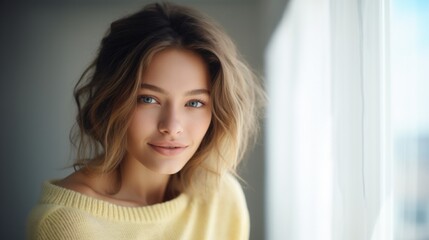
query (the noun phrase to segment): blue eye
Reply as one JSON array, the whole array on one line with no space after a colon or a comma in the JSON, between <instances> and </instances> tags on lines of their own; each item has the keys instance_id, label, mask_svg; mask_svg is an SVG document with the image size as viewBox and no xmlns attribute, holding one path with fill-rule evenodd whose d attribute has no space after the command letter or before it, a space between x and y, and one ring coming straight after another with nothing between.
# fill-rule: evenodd
<instances>
[{"instance_id":1,"label":"blue eye","mask_svg":"<svg viewBox=\"0 0 429 240\"><path fill-rule=\"evenodd\" d=\"M152 97L148 96L139 96L138 99L138 103L152 104L157 103L156 99Z\"/></svg>"},{"instance_id":2,"label":"blue eye","mask_svg":"<svg viewBox=\"0 0 429 240\"><path fill-rule=\"evenodd\" d=\"M199 108L203 106L205 104L198 100L193 100L188 102L187 101L186 106L195 108Z\"/></svg>"}]
</instances>

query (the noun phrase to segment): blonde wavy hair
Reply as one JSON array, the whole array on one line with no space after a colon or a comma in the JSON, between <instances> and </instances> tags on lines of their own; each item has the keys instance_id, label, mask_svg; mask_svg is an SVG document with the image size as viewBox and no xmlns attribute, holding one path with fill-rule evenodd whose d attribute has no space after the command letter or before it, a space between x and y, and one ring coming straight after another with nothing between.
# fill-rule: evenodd
<instances>
[{"instance_id":1,"label":"blonde wavy hair","mask_svg":"<svg viewBox=\"0 0 429 240\"><path fill-rule=\"evenodd\" d=\"M166 3L155 3L146 6L139 12L113 22L102 41L96 58L84 72L75 87L74 94L78 109L77 122L71 133L71 141L77 149L77 158L74 164L75 170L84 168L85 170L97 173L107 173L117 170L126 152L126 136L131 114L136 106L137 93L140 85L139 80L141 75L148 67L154 54L169 48L179 48L193 51L201 56L207 65L210 73L210 92L212 104L212 120L208 130L195 154L179 172L171 176L170 185L177 191L195 193L199 186L209 186L216 179L228 172L236 175L236 168L243 156L249 144L258 131L258 118L264 94L258 79L239 55L235 46L231 40L217 24L197 11L187 7Z\"/></svg>"}]
</instances>

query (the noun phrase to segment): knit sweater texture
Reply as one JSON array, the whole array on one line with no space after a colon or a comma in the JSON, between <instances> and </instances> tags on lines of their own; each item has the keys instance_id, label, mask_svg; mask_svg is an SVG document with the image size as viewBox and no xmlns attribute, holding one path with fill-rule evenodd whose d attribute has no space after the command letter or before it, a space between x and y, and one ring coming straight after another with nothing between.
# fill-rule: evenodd
<instances>
[{"instance_id":1,"label":"knit sweater texture","mask_svg":"<svg viewBox=\"0 0 429 240\"><path fill-rule=\"evenodd\" d=\"M143 207L130 207L122 206L88 196L53 184L53 181L48 181L43 184L41 198L38 204L34 207L29 216L27 226L27 239L101 239L105 240L136 239L184 239L189 240L196 239L200 240L204 239L249 239L249 215L243 191L236 179L228 175L221 182L218 190L205 198L193 197L183 193L170 201Z\"/></svg>"}]
</instances>

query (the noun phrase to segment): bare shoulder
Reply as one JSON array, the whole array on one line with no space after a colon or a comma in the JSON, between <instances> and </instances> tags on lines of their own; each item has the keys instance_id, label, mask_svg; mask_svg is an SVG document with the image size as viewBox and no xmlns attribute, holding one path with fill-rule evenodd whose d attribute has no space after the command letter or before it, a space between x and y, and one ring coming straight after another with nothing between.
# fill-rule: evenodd
<instances>
[{"instance_id":1,"label":"bare shoulder","mask_svg":"<svg viewBox=\"0 0 429 240\"><path fill-rule=\"evenodd\" d=\"M87 174L84 173L80 171L78 171L71 174L63 179L56 182L55 181L55 185L71 190L90 196L98 196L97 192L95 188L95 179Z\"/></svg>"}]
</instances>

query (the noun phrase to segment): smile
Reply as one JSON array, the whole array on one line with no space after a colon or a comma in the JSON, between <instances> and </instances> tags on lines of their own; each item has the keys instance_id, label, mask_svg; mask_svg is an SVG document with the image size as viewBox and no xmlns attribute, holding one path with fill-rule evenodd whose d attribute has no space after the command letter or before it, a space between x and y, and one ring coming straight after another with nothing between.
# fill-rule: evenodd
<instances>
[{"instance_id":1,"label":"smile","mask_svg":"<svg viewBox=\"0 0 429 240\"><path fill-rule=\"evenodd\" d=\"M178 145L160 144L154 144L148 143L149 146L154 150L160 154L166 156L172 156L177 155L184 151L187 147L188 146L182 145Z\"/></svg>"}]
</instances>

